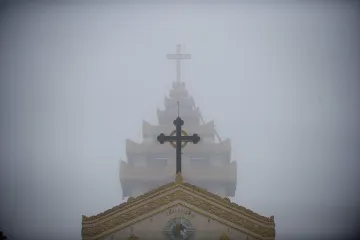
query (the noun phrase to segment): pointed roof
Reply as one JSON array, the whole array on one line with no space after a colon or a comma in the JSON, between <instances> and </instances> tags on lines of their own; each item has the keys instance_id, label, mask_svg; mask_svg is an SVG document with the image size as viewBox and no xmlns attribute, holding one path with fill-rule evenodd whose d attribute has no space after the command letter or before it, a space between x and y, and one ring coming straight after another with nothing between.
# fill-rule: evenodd
<instances>
[{"instance_id":1,"label":"pointed roof","mask_svg":"<svg viewBox=\"0 0 360 240\"><path fill-rule=\"evenodd\" d=\"M102 213L90 217L82 216L82 234L84 239L98 239L129 226L142 219L144 219L152 213L156 213L162 207L177 202L184 203L193 210L212 218L258 239L275 239L275 229L274 216L266 217L258 214L235 203L231 202L229 198L223 198L189 183L183 182L181 174L178 174L175 181L160 187L134 198L130 197L127 201Z\"/></svg>"}]
</instances>

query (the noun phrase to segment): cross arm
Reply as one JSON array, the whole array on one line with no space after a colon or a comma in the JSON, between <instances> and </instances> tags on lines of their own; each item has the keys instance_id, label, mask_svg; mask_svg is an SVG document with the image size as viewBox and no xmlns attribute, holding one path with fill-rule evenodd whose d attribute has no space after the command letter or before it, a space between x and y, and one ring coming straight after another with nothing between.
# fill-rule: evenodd
<instances>
[{"instance_id":1,"label":"cross arm","mask_svg":"<svg viewBox=\"0 0 360 240\"><path fill-rule=\"evenodd\" d=\"M164 144L166 142L172 142L177 140L177 137L175 136L165 136L165 134L161 133L157 138L157 140L161 143L159 144Z\"/></svg>"},{"instance_id":2,"label":"cross arm","mask_svg":"<svg viewBox=\"0 0 360 240\"><path fill-rule=\"evenodd\" d=\"M181 141L184 142L191 142L195 144L197 144L200 140L200 136L199 138L198 134L194 134L191 136L181 136Z\"/></svg>"}]
</instances>

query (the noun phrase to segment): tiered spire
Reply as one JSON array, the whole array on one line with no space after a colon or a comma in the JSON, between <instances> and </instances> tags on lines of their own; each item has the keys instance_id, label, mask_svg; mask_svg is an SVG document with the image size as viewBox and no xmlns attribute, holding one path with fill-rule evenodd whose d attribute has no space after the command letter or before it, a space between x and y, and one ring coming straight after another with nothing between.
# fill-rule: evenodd
<instances>
[{"instance_id":1,"label":"tiered spire","mask_svg":"<svg viewBox=\"0 0 360 240\"><path fill-rule=\"evenodd\" d=\"M183 54L181 45L177 45L177 54L168 54L166 58L178 61L177 62L177 74L176 81L174 81L168 97L165 98L165 111L158 110L158 119L160 125L167 125L172 124L172 120L176 117L177 109L177 102L180 102L180 112L182 113L182 117L187 124L192 125L194 124L199 125L200 123L200 118L198 110L194 106L194 101L187 91L185 83L182 80L182 68L181 61L185 59L191 59L191 54Z\"/></svg>"},{"instance_id":2,"label":"tiered spire","mask_svg":"<svg viewBox=\"0 0 360 240\"><path fill-rule=\"evenodd\" d=\"M126 142L126 148L127 162L122 161L120 169L120 179L123 191L123 196L136 196L172 180L175 173L176 163L173 150L169 147L158 143L157 137L160 133L171 134L174 130L173 122L178 116L178 102L180 102L180 115L184 122L184 130L188 133L192 133L196 132L202 138L197 146L191 145L187 146L183 151L182 160L183 175L185 179L191 183L196 184L212 192L222 196L234 196L236 187L236 162L231 162L231 144L229 139L217 144L214 138L217 135L215 130L213 121L206 123L202 120L200 112L186 88L186 84L182 81L181 74L181 61L184 59L191 59L191 54L182 54L180 45L178 45L176 54L167 55L168 59L173 59L177 60L177 76L167 97L165 97L165 110L157 110L158 121L158 125L152 125L144 120L142 132L145 140L141 143L137 143L128 139Z\"/></svg>"}]
</instances>

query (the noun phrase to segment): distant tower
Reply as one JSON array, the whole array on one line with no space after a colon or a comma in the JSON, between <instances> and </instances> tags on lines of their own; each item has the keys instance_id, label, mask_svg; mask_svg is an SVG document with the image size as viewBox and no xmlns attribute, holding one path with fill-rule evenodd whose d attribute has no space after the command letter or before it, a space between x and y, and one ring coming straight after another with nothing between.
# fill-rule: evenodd
<instances>
[{"instance_id":1,"label":"distant tower","mask_svg":"<svg viewBox=\"0 0 360 240\"><path fill-rule=\"evenodd\" d=\"M182 173L184 180L190 183L206 189L209 191L221 196L233 197L235 194L237 179L237 167L236 162L231 162L231 145L229 139L218 143L214 141L216 133L213 120L207 123L203 123L199 109L195 107L193 98L189 95L184 82L181 81L181 59L190 59L190 54L181 54L181 47L179 44L177 54L169 54L168 59L177 59L177 79L174 83L168 97L165 98L165 110L157 110L158 122L159 125L155 126L143 120L142 132L143 138L143 143L136 143L128 139L126 141L126 146L127 162L121 160L120 169L120 182L122 187L123 197L135 197L157 187L165 184L173 180L175 175L175 149L165 145L159 144L156 138L161 133L171 133L174 129L173 120L178 116L178 107L177 102L180 101L180 114L185 123L183 128L187 133L192 133L196 132L201 138L200 142L195 146L191 144L187 145L183 150L182 161Z\"/></svg>"}]
</instances>

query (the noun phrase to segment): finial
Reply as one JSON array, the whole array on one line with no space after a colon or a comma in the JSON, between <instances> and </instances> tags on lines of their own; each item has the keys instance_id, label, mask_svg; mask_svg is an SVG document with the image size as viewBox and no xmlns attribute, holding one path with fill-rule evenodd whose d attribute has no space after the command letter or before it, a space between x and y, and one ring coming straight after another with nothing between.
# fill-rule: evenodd
<instances>
[{"instance_id":1,"label":"finial","mask_svg":"<svg viewBox=\"0 0 360 240\"><path fill-rule=\"evenodd\" d=\"M176 54L167 54L167 58L172 60L176 60L177 64L177 70L176 83L178 84L182 82L181 79L182 79L181 75L181 71L182 67L181 61L187 59L191 59L191 55L189 54L183 54L182 52L181 45L179 44L175 47L177 47L177 51Z\"/></svg>"},{"instance_id":2,"label":"finial","mask_svg":"<svg viewBox=\"0 0 360 240\"><path fill-rule=\"evenodd\" d=\"M183 179L181 173L182 172L180 172L176 174L175 183L179 184L182 183L183 183Z\"/></svg>"},{"instance_id":3,"label":"finial","mask_svg":"<svg viewBox=\"0 0 360 240\"><path fill-rule=\"evenodd\" d=\"M231 203L231 201L228 197L224 197L223 200L229 203Z\"/></svg>"}]
</instances>

